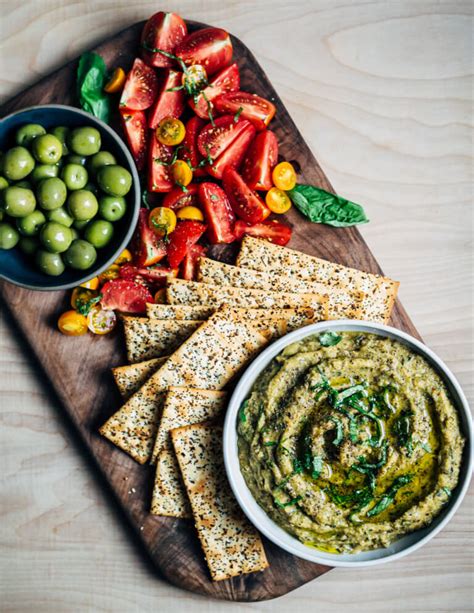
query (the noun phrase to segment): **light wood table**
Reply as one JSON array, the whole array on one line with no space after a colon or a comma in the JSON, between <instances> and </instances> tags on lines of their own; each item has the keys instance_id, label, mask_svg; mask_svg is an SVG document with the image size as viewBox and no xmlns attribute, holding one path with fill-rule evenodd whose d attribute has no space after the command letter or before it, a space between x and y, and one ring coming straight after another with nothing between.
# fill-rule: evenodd
<instances>
[{"instance_id":1,"label":"light wood table","mask_svg":"<svg viewBox=\"0 0 474 613\"><path fill-rule=\"evenodd\" d=\"M261 63L336 189L342 194L365 205L371 220L361 231L387 274L401 281L400 297L426 342L448 362L472 400L472 195L470 182L472 30L470 2L311 0L307 2L280 0L245 2L219 0L170 2L107 0L0 0L0 94L3 100L110 34L163 8L177 11L185 17L225 27L244 40ZM448 527L422 550L399 562L368 570L338 569L276 601L251 605L216 603L182 591L156 577L115 512L61 419L47 391L6 316L2 316L0 344L1 494L0 611L70 612L75 611L186 611L190 612L251 611L458 611L472 608L472 492Z\"/></svg>"}]
</instances>

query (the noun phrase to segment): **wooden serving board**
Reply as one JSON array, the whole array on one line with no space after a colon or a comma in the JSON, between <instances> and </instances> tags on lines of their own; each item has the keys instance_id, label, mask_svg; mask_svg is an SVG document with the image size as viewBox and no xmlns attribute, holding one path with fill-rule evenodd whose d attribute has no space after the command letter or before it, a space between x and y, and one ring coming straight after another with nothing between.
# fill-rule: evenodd
<instances>
[{"instance_id":1,"label":"wooden serving board","mask_svg":"<svg viewBox=\"0 0 474 613\"><path fill-rule=\"evenodd\" d=\"M216 598L240 601L258 601L278 597L327 572L331 568L304 561L287 553L265 540L265 548L271 565L263 572L221 582L211 581L193 525L189 521L153 516L148 513L153 479L153 468L141 466L97 434L98 427L122 404L110 374L110 368L125 363L121 333L105 337L64 337L56 331L57 316L68 307L69 292L34 292L1 281L0 293L27 346L40 365L73 425L78 438L89 451L102 478L99 483L110 486L117 509L123 511L147 554L160 574L177 586ZM281 155L301 169L300 180L333 191L330 184L265 74L247 47L233 36L234 56L241 70L242 89L252 91L273 101L278 109L271 126L277 134ZM380 268L356 228L339 229L309 223L293 209L286 218L294 227L291 248L374 273L381 273ZM74 96L77 61L73 61L16 96L0 108L0 117L28 106L50 103L77 104ZM144 22L136 24L108 39L95 49L105 60L108 67L121 66L128 69L138 51L138 42ZM398 301L390 323L416 336L417 332ZM230 261L233 254L228 250L216 255ZM190 31L199 28L204 24L189 22ZM111 124L120 131L116 116Z\"/></svg>"}]
</instances>

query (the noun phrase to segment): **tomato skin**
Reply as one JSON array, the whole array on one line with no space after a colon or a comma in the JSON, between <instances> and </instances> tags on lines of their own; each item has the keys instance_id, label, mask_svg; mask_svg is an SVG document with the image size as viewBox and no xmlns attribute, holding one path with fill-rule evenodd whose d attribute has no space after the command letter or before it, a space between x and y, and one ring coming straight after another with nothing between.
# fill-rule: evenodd
<instances>
[{"instance_id":1,"label":"tomato skin","mask_svg":"<svg viewBox=\"0 0 474 613\"><path fill-rule=\"evenodd\" d=\"M234 116L230 115L226 115L216 119L213 126L211 123L206 124L199 134L197 141L198 149L203 157L210 155L213 160L216 160L223 151L245 130L250 123L246 120L242 120L234 121Z\"/></svg>"},{"instance_id":2,"label":"tomato skin","mask_svg":"<svg viewBox=\"0 0 474 613\"><path fill-rule=\"evenodd\" d=\"M175 146L181 143L185 137L185 126L180 120L172 117L167 117L161 120L156 130L156 137L159 142L165 145L171 146Z\"/></svg>"},{"instance_id":3,"label":"tomato skin","mask_svg":"<svg viewBox=\"0 0 474 613\"><path fill-rule=\"evenodd\" d=\"M223 114L235 114L242 108L240 116L242 119L246 119L252 122L258 131L264 130L268 125L275 114L276 110L275 106L269 101L257 95L241 91L236 92L232 92L219 96L215 101L215 107L218 113Z\"/></svg>"},{"instance_id":4,"label":"tomato skin","mask_svg":"<svg viewBox=\"0 0 474 613\"><path fill-rule=\"evenodd\" d=\"M281 190L288 191L294 188L296 184L297 179L296 172L293 166L288 162L284 161L276 165L272 172L272 177L273 183L277 188Z\"/></svg>"},{"instance_id":5,"label":"tomato skin","mask_svg":"<svg viewBox=\"0 0 474 613\"><path fill-rule=\"evenodd\" d=\"M88 329L87 322L87 318L83 315L78 313L74 310L70 310L65 312L59 317L57 325L61 333L67 336L80 336L86 334Z\"/></svg>"},{"instance_id":6,"label":"tomato skin","mask_svg":"<svg viewBox=\"0 0 474 613\"><path fill-rule=\"evenodd\" d=\"M139 212L139 218L137 231L134 240L134 259L137 267L146 267L158 262L166 256L166 246L163 240L158 237L148 226L148 219L149 211L145 208L141 208Z\"/></svg>"},{"instance_id":7,"label":"tomato skin","mask_svg":"<svg viewBox=\"0 0 474 613\"><path fill-rule=\"evenodd\" d=\"M198 168L199 164L203 158L198 149L197 143L198 135L206 124L205 121L198 117L193 117L185 124L186 134L183 143L184 146L182 155L183 159L187 161L194 170L193 171L194 176L197 177L206 175L206 170L202 167Z\"/></svg>"},{"instance_id":8,"label":"tomato skin","mask_svg":"<svg viewBox=\"0 0 474 613\"><path fill-rule=\"evenodd\" d=\"M190 184L193 178L193 172L190 167L187 161L177 159L172 165L171 168L171 172L175 183L179 186L183 186L185 187Z\"/></svg>"},{"instance_id":9,"label":"tomato skin","mask_svg":"<svg viewBox=\"0 0 474 613\"><path fill-rule=\"evenodd\" d=\"M173 91L165 91L181 85L182 73L171 69L164 71L163 77L154 103L149 113L148 122L148 126L152 129L156 129L161 120L167 117L179 118L183 112L185 105L185 96L183 90Z\"/></svg>"},{"instance_id":10,"label":"tomato skin","mask_svg":"<svg viewBox=\"0 0 474 613\"><path fill-rule=\"evenodd\" d=\"M200 258L205 256L206 252L207 251L205 247L199 244L196 244L190 247L181 265L181 277L186 280L196 280L197 274L197 270Z\"/></svg>"},{"instance_id":11,"label":"tomato skin","mask_svg":"<svg viewBox=\"0 0 474 613\"><path fill-rule=\"evenodd\" d=\"M146 310L146 302L153 303L153 297L149 291L144 285L125 279L118 278L107 282L102 288L102 294L101 305L104 310L110 309L128 313L144 313Z\"/></svg>"},{"instance_id":12,"label":"tomato skin","mask_svg":"<svg viewBox=\"0 0 474 613\"><path fill-rule=\"evenodd\" d=\"M80 287L81 287L88 289L95 290L99 287L100 281L99 283L99 278L96 276L80 285Z\"/></svg>"},{"instance_id":13,"label":"tomato skin","mask_svg":"<svg viewBox=\"0 0 474 613\"><path fill-rule=\"evenodd\" d=\"M240 240L246 233L254 237L265 239L275 244L285 246L291 238L292 232L292 227L275 220L269 220L253 225L249 225L243 221L237 220L234 227L234 232L237 240Z\"/></svg>"},{"instance_id":14,"label":"tomato skin","mask_svg":"<svg viewBox=\"0 0 474 613\"><path fill-rule=\"evenodd\" d=\"M149 18L144 27L141 38L141 54L144 61L151 66L163 68L172 67L175 62L171 59L159 53L149 51L144 47L157 48L170 53L174 53L175 47L184 40L187 35L187 26L181 17L174 13L168 13L160 11Z\"/></svg>"},{"instance_id":15,"label":"tomato skin","mask_svg":"<svg viewBox=\"0 0 474 613\"><path fill-rule=\"evenodd\" d=\"M229 34L224 30L219 28L209 27L194 32L188 35L175 49L175 55L182 59L187 66L198 64L202 65L209 76L231 63L233 50Z\"/></svg>"},{"instance_id":16,"label":"tomato skin","mask_svg":"<svg viewBox=\"0 0 474 613\"><path fill-rule=\"evenodd\" d=\"M235 216L228 198L223 189L215 183L206 182L199 185L199 200L205 215L208 226L207 233L207 237L210 242L214 244L223 243L231 243L234 239L233 226L235 222Z\"/></svg>"},{"instance_id":17,"label":"tomato skin","mask_svg":"<svg viewBox=\"0 0 474 613\"><path fill-rule=\"evenodd\" d=\"M264 220L270 215L270 211L261 198L253 191L248 187L242 178L234 169L227 167L223 174L223 188L229 198L234 213L241 219L250 224L256 224Z\"/></svg>"},{"instance_id":18,"label":"tomato skin","mask_svg":"<svg viewBox=\"0 0 474 613\"><path fill-rule=\"evenodd\" d=\"M209 82L209 85L203 90L203 94L199 95L197 105L192 97L187 102L199 118L209 120L209 107L207 101L209 101L212 113L213 102L218 96L227 93L240 90L240 74L237 63L234 63L218 72Z\"/></svg>"},{"instance_id":19,"label":"tomato skin","mask_svg":"<svg viewBox=\"0 0 474 613\"><path fill-rule=\"evenodd\" d=\"M140 58L136 58L130 71L127 76L120 100L120 108L131 110L146 110L152 105L156 97L158 90L158 78L153 68L146 65Z\"/></svg>"},{"instance_id":20,"label":"tomato skin","mask_svg":"<svg viewBox=\"0 0 474 613\"><path fill-rule=\"evenodd\" d=\"M185 220L178 223L175 230L170 236L170 240L167 249L167 255L169 264L171 268L177 268L183 260L191 246L195 244L199 240L206 229L205 225L196 221L189 221Z\"/></svg>"},{"instance_id":21,"label":"tomato skin","mask_svg":"<svg viewBox=\"0 0 474 613\"><path fill-rule=\"evenodd\" d=\"M192 220L204 222L204 216L200 208L193 206L185 206L178 211L176 215L177 219L184 220Z\"/></svg>"},{"instance_id":22,"label":"tomato skin","mask_svg":"<svg viewBox=\"0 0 474 613\"><path fill-rule=\"evenodd\" d=\"M258 133L248 151L244 160L242 167L242 177L249 187L253 190L268 190L272 188L272 169L277 164L278 156L278 142L274 133L268 129Z\"/></svg>"},{"instance_id":23,"label":"tomato skin","mask_svg":"<svg viewBox=\"0 0 474 613\"><path fill-rule=\"evenodd\" d=\"M144 111L132 111L120 109L123 130L125 134L128 145L136 164L138 170L143 170L146 159L147 135L147 123Z\"/></svg>"},{"instance_id":24,"label":"tomato skin","mask_svg":"<svg viewBox=\"0 0 474 613\"><path fill-rule=\"evenodd\" d=\"M226 168L229 167L239 170L248 149L255 136L255 129L253 125L249 123L245 128L211 165L206 166L207 172L212 176L218 179L222 179L223 173Z\"/></svg>"},{"instance_id":25,"label":"tomato skin","mask_svg":"<svg viewBox=\"0 0 474 613\"><path fill-rule=\"evenodd\" d=\"M175 187L169 192L165 196L162 203L162 206L170 208L174 210L178 210L186 206L198 206L198 193L199 185L190 183L187 187L187 192L185 192L179 187Z\"/></svg>"},{"instance_id":26,"label":"tomato skin","mask_svg":"<svg viewBox=\"0 0 474 613\"><path fill-rule=\"evenodd\" d=\"M126 78L126 74L122 68L118 66L113 72L108 82L104 87L104 91L111 94L119 92L123 88Z\"/></svg>"},{"instance_id":27,"label":"tomato skin","mask_svg":"<svg viewBox=\"0 0 474 613\"><path fill-rule=\"evenodd\" d=\"M177 269L173 269L159 265L160 266L153 266L146 268L139 268L130 264L126 264L120 268L120 278L126 279L131 281L140 282L146 281L145 282L155 285L163 285L169 277L176 277L178 272Z\"/></svg>"},{"instance_id":28,"label":"tomato skin","mask_svg":"<svg viewBox=\"0 0 474 613\"><path fill-rule=\"evenodd\" d=\"M150 211L148 218L148 225L151 230L161 238L163 238L173 232L176 226L177 220L176 215L172 209L165 207L156 207Z\"/></svg>"},{"instance_id":29,"label":"tomato skin","mask_svg":"<svg viewBox=\"0 0 474 613\"><path fill-rule=\"evenodd\" d=\"M273 187L267 192L266 196L265 201L268 207L273 213L278 214L284 214L291 208L292 204L291 200L285 191L279 189L275 187Z\"/></svg>"},{"instance_id":30,"label":"tomato skin","mask_svg":"<svg viewBox=\"0 0 474 613\"><path fill-rule=\"evenodd\" d=\"M170 170L170 166L161 164L155 160L161 160L167 163L171 160L173 153L172 147L160 143L155 137L154 133L150 133L149 139L148 162L148 191L153 192L169 192L175 185Z\"/></svg>"}]
</instances>

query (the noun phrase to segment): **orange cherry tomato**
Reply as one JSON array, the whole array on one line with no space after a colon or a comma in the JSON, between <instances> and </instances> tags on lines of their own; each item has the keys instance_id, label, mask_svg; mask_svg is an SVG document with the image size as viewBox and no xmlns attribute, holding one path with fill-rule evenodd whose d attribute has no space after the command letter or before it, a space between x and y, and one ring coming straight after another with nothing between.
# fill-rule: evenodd
<instances>
[{"instance_id":1,"label":"orange cherry tomato","mask_svg":"<svg viewBox=\"0 0 474 613\"><path fill-rule=\"evenodd\" d=\"M166 288L161 288L155 293L154 298L155 303L160 304L166 304Z\"/></svg>"},{"instance_id":2,"label":"orange cherry tomato","mask_svg":"<svg viewBox=\"0 0 474 613\"><path fill-rule=\"evenodd\" d=\"M78 313L74 310L70 310L63 313L58 320L58 327L61 333L68 336L79 336L87 333L88 327L87 319L85 316Z\"/></svg>"},{"instance_id":3,"label":"orange cherry tomato","mask_svg":"<svg viewBox=\"0 0 474 613\"><path fill-rule=\"evenodd\" d=\"M193 177L193 173L190 167L186 161L182 160L177 160L172 164L171 169L173 178L176 184L180 186L185 186L185 187L191 183Z\"/></svg>"},{"instance_id":4,"label":"orange cherry tomato","mask_svg":"<svg viewBox=\"0 0 474 613\"><path fill-rule=\"evenodd\" d=\"M126 76L125 71L121 67L117 67L113 72L109 80L103 89L108 93L115 93L122 90L125 82Z\"/></svg>"},{"instance_id":5,"label":"orange cherry tomato","mask_svg":"<svg viewBox=\"0 0 474 613\"><path fill-rule=\"evenodd\" d=\"M80 287L82 287L88 289L94 290L98 289L100 283L98 277L93 277L93 278L81 284Z\"/></svg>"},{"instance_id":6,"label":"orange cherry tomato","mask_svg":"<svg viewBox=\"0 0 474 613\"><path fill-rule=\"evenodd\" d=\"M273 213L280 214L286 213L290 209L292 205L291 201L289 197L286 192L273 186L267 193L265 199L266 204Z\"/></svg>"},{"instance_id":7,"label":"orange cherry tomato","mask_svg":"<svg viewBox=\"0 0 474 613\"><path fill-rule=\"evenodd\" d=\"M287 191L293 189L296 184L296 173L292 165L288 162L281 162L275 166L272 172L272 179L275 186L281 190Z\"/></svg>"},{"instance_id":8,"label":"orange cherry tomato","mask_svg":"<svg viewBox=\"0 0 474 613\"><path fill-rule=\"evenodd\" d=\"M156 138L162 145L173 146L180 144L184 140L186 132L184 124L179 119L172 117L167 117L160 121L156 130Z\"/></svg>"},{"instance_id":9,"label":"orange cherry tomato","mask_svg":"<svg viewBox=\"0 0 474 613\"><path fill-rule=\"evenodd\" d=\"M112 264L108 269L99 274L99 280L101 286L108 281L118 278L120 275L120 266L116 264Z\"/></svg>"},{"instance_id":10,"label":"orange cherry tomato","mask_svg":"<svg viewBox=\"0 0 474 613\"><path fill-rule=\"evenodd\" d=\"M167 236L175 230L177 219L175 212L171 209L167 207L155 207L150 213L148 219L148 225L158 236L163 237Z\"/></svg>"},{"instance_id":11,"label":"orange cherry tomato","mask_svg":"<svg viewBox=\"0 0 474 613\"><path fill-rule=\"evenodd\" d=\"M102 309L99 305L96 305L91 308L87 317L87 325L89 330L96 335L104 335L110 333L115 328L117 321L117 317L114 311Z\"/></svg>"},{"instance_id":12,"label":"orange cherry tomato","mask_svg":"<svg viewBox=\"0 0 474 613\"><path fill-rule=\"evenodd\" d=\"M73 309L81 313L81 308L84 308L91 300L97 296L97 292L86 288L81 287L77 287L72 291L70 303Z\"/></svg>"},{"instance_id":13,"label":"orange cherry tomato","mask_svg":"<svg viewBox=\"0 0 474 613\"><path fill-rule=\"evenodd\" d=\"M204 221L204 216L202 212L198 207L189 205L179 209L176 213L177 218L181 220L187 220Z\"/></svg>"},{"instance_id":14,"label":"orange cherry tomato","mask_svg":"<svg viewBox=\"0 0 474 613\"><path fill-rule=\"evenodd\" d=\"M128 263L132 262L133 258L132 254L128 249L124 249L119 257L115 260L114 264L119 265L119 266Z\"/></svg>"}]
</instances>

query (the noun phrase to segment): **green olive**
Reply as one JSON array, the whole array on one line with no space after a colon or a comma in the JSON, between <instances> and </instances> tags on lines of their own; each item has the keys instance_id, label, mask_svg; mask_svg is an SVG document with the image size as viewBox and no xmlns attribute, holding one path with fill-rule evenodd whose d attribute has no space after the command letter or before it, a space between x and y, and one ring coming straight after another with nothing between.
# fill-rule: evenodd
<instances>
[{"instance_id":1,"label":"green olive","mask_svg":"<svg viewBox=\"0 0 474 613\"><path fill-rule=\"evenodd\" d=\"M79 155L71 154L68 155L68 156L64 158L65 164L79 164L83 166L85 166L87 161L87 157Z\"/></svg>"},{"instance_id":2,"label":"green olive","mask_svg":"<svg viewBox=\"0 0 474 613\"><path fill-rule=\"evenodd\" d=\"M81 239L74 240L64 255L66 263L72 268L80 270L88 270L95 262L97 257L97 253L94 247L88 242Z\"/></svg>"},{"instance_id":3,"label":"green olive","mask_svg":"<svg viewBox=\"0 0 474 613\"><path fill-rule=\"evenodd\" d=\"M73 227L70 227L72 238L73 241L79 239L80 237L79 233L77 229Z\"/></svg>"},{"instance_id":4,"label":"green olive","mask_svg":"<svg viewBox=\"0 0 474 613\"><path fill-rule=\"evenodd\" d=\"M85 190L78 190L71 193L68 198L67 204L69 212L75 220L83 221L92 219L98 212L98 204L96 196L92 192Z\"/></svg>"},{"instance_id":5,"label":"green olive","mask_svg":"<svg viewBox=\"0 0 474 613\"><path fill-rule=\"evenodd\" d=\"M61 253L66 251L70 246L72 242L72 235L71 231L68 227L56 222L48 222L41 227L40 238L41 242L46 250L52 253Z\"/></svg>"},{"instance_id":6,"label":"green olive","mask_svg":"<svg viewBox=\"0 0 474 613\"><path fill-rule=\"evenodd\" d=\"M22 180L22 181L15 182L13 185L17 187L20 187L25 189L32 190L33 188L33 187L30 182L26 180Z\"/></svg>"},{"instance_id":7,"label":"green olive","mask_svg":"<svg viewBox=\"0 0 474 613\"><path fill-rule=\"evenodd\" d=\"M67 196L67 191L65 183L60 179L56 177L52 178L42 180L37 189L37 195L40 206L46 210L52 210L60 207L65 203Z\"/></svg>"},{"instance_id":8,"label":"green olive","mask_svg":"<svg viewBox=\"0 0 474 613\"><path fill-rule=\"evenodd\" d=\"M23 146L28 146L35 137L46 134L46 131L44 127L38 124L26 124L17 130L15 137L16 144Z\"/></svg>"},{"instance_id":9,"label":"green olive","mask_svg":"<svg viewBox=\"0 0 474 613\"><path fill-rule=\"evenodd\" d=\"M36 160L42 164L56 164L60 159L62 155L62 146L60 140L55 136L51 134L45 134L40 136L39 136L32 141L32 151Z\"/></svg>"},{"instance_id":10,"label":"green olive","mask_svg":"<svg viewBox=\"0 0 474 613\"><path fill-rule=\"evenodd\" d=\"M36 183L44 179L57 177L59 174L59 167L54 164L40 164L36 165L31 174L31 179Z\"/></svg>"},{"instance_id":11,"label":"green olive","mask_svg":"<svg viewBox=\"0 0 474 613\"><path fill-rule=\"evenodd\" d=\"M8 181L2 176L0 176L0 191L1 191L8 187L9 185Z\"/></svg>"},{"instance_id":12,"label":"green olive","mask_svg":"<svg viewBox=\"0 0 474 613\"><path fill-rule=\"evenodd\" d=\"M96 128L90 127L83 127L75 128L70 134L68 145L74 154L86 156L91 156L100 151L101 143L101 136L99 131Z\"/></svg>"},{"instance_id":13,"label":"green olive","mask_svg":"<svg viewBox=\"0 0 474 613\"><path fill-rule=\"evenodd\" d=\"M106 193L113 196L125 196L130 190L132 183L132 176L130 172L121 166L115 165L108 165L100 168L97 174L97 180L100 188Z\"/></svg>"},{"instance_id":14,"label":"green olive","mask_svg":"<svg viewBox=\"0 0 474 613\"><path fill-rule=\"evenodd\" d=\"M38 234L40 230L42 225L46 223L46 218L44 214L41 210L37 209L25 217L17 219L17 227L21 234L25 236L33 236Z\"/></svg>"},{"instance_id":15,"label":"green olive","mask_svg":"<svg viewBox=\"0 0 474 613\"><path fill-rule=\"evenodd\" d=\"M14 248L18 242L20 238L18 231L12 226L6 223L0 223L0 249L8 250Z\"/></svg>"},{"instance_id":16,"label":"green olive","mask_svg":"<svg viewBox=\"0 0 474 613\"><path fill-rule=\"evenodd\" d=\"M62 178L65 183L67 188L72 191L82 189L85 187L88 181L88 173L85 167L81 165L77 164L66 164L62 170L61 175Z\"/></svg>"},{"instance_id":17,"label":"green olive","mask_svg":"<svg viewBox=\"0 0 474 613\"><path fill-rule=\"evenodd\" d=\"M47 251L41 249L36 252L36 262L39 269L44 273L51 276L58 276L64 272L65 268L64 262L59 254L55 253L51 253Z\"/></svg>"},{"instance_id":18,"label":"green olive","mask_svg":"<svg viewBox=\"0 0 474 613\"><path fill-rule=\"evenodd\" d=\"M40 244L37 238L28 236L22 236L19 241L18 246L25 254L30 255L34 255L39 248L40 248Z\"/></svg>"},{"instance_id":19,"label":"green olive","mask_svg":"<svg viewBox=\"0 0 474 613\"><path fill-rule=\"evenodd\" d=\"M74 221L67 211L65 207L59 207L59 208L47 211L46 212L46 217L49 221L53 221L59 223L68 227L71 227Z\"/></svg>"},{"instance_id":20,"label":"green olive","mask_svg":"<svg viewBox=\"0 0 474 613\"><path fill-rule=\"evenodd\" d=\"M67 141L70 131L69 127L62 126L58 126L49 131L53 135L61 142L62 148L62 155L67 155L68 153Z\"/></svg>"},{"instance_id":21,"label":"green olive","mask_svg":"<svg viewBox=\"0 0 474 613\"><path fill-rule=\"evenodd\" d=\"M114 231L113 224L108 221L102 220L95 220L90 222L86 228L84 234L84 238L92 244L96 248L103 248L109 243L113 236Z\"/></svg>"},{"instance_id":22,"label":"green olive","mask_svg":"<svg viewBox=\"0 0 474 613\"><path fill-rule=\"evenodd\" d=\"M126 202L125 198L117 196L102 196L99 200L99 213L102 218L106 220L111 222L115 222L121 219L124 215L126 211Z\"/></svg>"},{"instance_id":23,"label":"green olive","mask_svg":"<svg viewBox=\"0 0 474 613\"><path fill-rule=\"evenodd\" d=\"M75 220L73 223L73 227L79 231L82 231L88 225L89 221L90 220L86 220L78 221L80 220Z\"/></svg>"},{"instance_id":24,"label":"green olive","mask_svg":"<svg viewBox=\"0 0 474 613\"><path fill-rule=\"evenodd\" d=\"M2 161L3 173L8 180L15 181L20 181L30 174L34 167L35 163L34 159L29 151L25 147L17 146L8 150L5 154Z\"/></svg>"},{"instance_id":25,"label":"green olive","mask_svg":"<svg viewBox=\"0 0 474 613\"><path fill-rule=\"evenodd\" d=\"M5 213L12 217L23 217L33 212L36 206L36 200L33 191L20 187L14 186L10 186L2 192L3 200L3 206Z\"/></svg>"},{"instance_id":26,"label":"green olive","mask_svg":"<svg viewBox=\"0 0 474 613\"><path fill-rule=\"evenodd\" d=\"M88 164L88 168L92 175L94 176L101 167L108 165L116 165L117 163L116 159L113 154L107 151L100 151L89 159Z\"/></svg>"}]
</instances>

